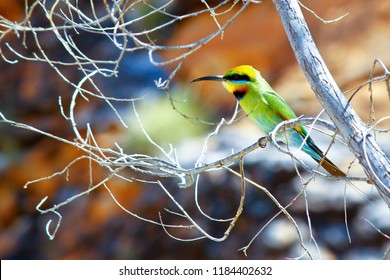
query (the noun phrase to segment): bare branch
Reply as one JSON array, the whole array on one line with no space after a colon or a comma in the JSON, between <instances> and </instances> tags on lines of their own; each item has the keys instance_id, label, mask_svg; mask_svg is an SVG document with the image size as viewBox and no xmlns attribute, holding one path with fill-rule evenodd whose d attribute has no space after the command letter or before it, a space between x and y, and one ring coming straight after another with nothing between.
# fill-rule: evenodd
<instances>
[{"instance_id":1,"label":"bare branch","mask_svg":"<svg viewBox=\"0 0 390 280\"><path fill-rule=\"evenodd\" d=\"M388 160L376 145L370 133L389 133L379 126L390 117L383 117L376 121L373 108L370 125L366 127L356 115L333 81L312 40L296 1L274 0L283 19L298 58L320 100L335 124L322 120L322 112L315 118L299 118L280 123L271 133L246 147L235 148L211 162L207 158L213 140L219 136L222 129L236 121L239 114L238 102L233 115L216 123L202 121L214 128L201 139L202 145L190 164L180 162L176 146L154 140L143 121L143 116L137 111L139 101L150 97L143 93L132 98L117 98L115 94L107 94L100 85L101 78L116 78L126 54L133 52L143 52L150 64L158 66L171 65L168 78L156 78L155 87L164 90L177 116L201 122L197 117L190 117L176 108L175 101L168 91L173 78L180 70L186 58L215 38L222 38L226 30L249 5L261 2L254 0L233 1L223 0L217 3L202 0L199 10L182 13L175 9L179 2L174 0L164 1L103 1L102 6L93 1L51 1L35 0L25 2L25 18L19 22L12 22L0 16L0 56L5 63L36 62L48 65L70 90L66 100L62 95L56 100L60 114L71 129L71 137L66 139L52 133L21 122L10 119L0 111L0 124L16 127L75 148L79 154L51 174L26 182L25 188L61 177L71 180L70 171L80 162L86 162L88 170L83 174L87 180L80 192L55 204L44 207L50 200L46 195L35 207L40 214L56 215L46 223L46 232L50 239L54 239L62 222L61 208L72 203L98 189L104 189L121 211L138 220L158 226L170 237L182 241L192 241L206 238L218 242L225 241L234 228L244 210L247 183L264 193L278 209L276 214L269 218L252 239L242 250L246 254L254 240L276 219L283 215L295 229L298 241L303 251L302 256L314 257L290 208L302 195L305 200L306 214L311 243L319 250L312 226L306 189L318 176L331 180L340 180L355 188L351 181L374 182L385 201L389 203L389 169ZM368 177L335 177L319 171L319 165L313 169L301 159L297 151L276 141L277 136L297 125L307 126L309 135L314 131L319 131L332 140L326 152L333 148L332 143L338 141L351 148L366 170ZM270 190L251 180L245 174L244 158L270 142L282 153L289 155L300 181L301 189L290 201L281 203ZM142 132L143 140L157 149L156 155L130 152L115 139L105 148L101 146L97 127L80 117L80 103L97 101L110 111L122 129L131 129L130 125L117 105L119 101L133 112L136 128ZM240 181L241 190L238 205L227 218L215 218L200 206L200 176L216 171L234 174ZM135 182L142 183L142 187L154 187L175 206L174 211L162 206L155 218L143 217L120 203L111 184L115 179L130 185ZM212 17L212 27L203 38L177 45L168 45L160 38L178 23L203 14ZM390 73L380 60L376 60L368 81L355 88L351 98L363 87L368 85L372 95L371 83L384 82L390 98ZM95 57L80 44L79 36L91 35L109 45L111 53ZM179 191L194 186L193 206L200 218L188 210L189 206L179 201L172 190ZM205 219L214 223L224 223L225 229L222 235L214 236L202 223ZM66 58L55 58L46 42L54 40L58 48L66 54ZM182 238L173 233L176 228L195 232L195 237ZM374 68L379 65L383 70L383 75L374 77ZM167 215L172 216L181 222L169 223L164 221ZM161 59L160 52L173 52L173 57ZM297 167L303 167L310 175L301 174ZM345 220L347 220L347 203L344 199ZM321 21L328 23L343 19L346 15L330 21ZM96 165L101 177L96 181ZM77 74L75 78L69 74L70 70ZM318 18L317 14L301 4ZM239 167L239 172L232 169Z\"/></svg>"},{"instance_id":2,"label":"bare branch","mask_svg":"<svg viewBox=\"0 0 390 280\"><path fill-rule=\"evenodd\" d=\"M332 77L323 60L313 40L304 18L300 9L298 1L294 0L289 1L285 0L273 0L276 6L297 59L311 86L325 110L335 124L338 129L351 150L361 163L370 179L374 182L385 203L390 207L390 161L376 143L371 134L367 133L367 129L362 121L345 98Z\"/></svg>"}]
</instances>

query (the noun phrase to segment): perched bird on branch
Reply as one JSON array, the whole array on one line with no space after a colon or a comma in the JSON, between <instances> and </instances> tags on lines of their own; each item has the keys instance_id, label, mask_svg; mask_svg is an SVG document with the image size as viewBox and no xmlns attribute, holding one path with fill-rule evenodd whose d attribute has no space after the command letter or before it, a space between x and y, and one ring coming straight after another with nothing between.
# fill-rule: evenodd
<instances>
[{"instance_id":1,"label":"perched bird on branch","mask_svg":"<svg viewBox=\"0 0 390 280\"><path fill-rule=\"evenodd\" d=\"M225 75L206 76L195 79L191 82L206 81L204 80L221 81L226 90L237 98L242 109L247 115L260 129L266 133L270 133L280 122L296 118L297 117L291 108L271 87L261 75L259 71L248 65L242 65L229 70ZM292 128L287 129L285 133L280 134L277 139L288 145L299 148L310 156L326 170L331 174L337 176L346 176L346 174L327 158L310 137L304 127L298 125Z\"/></svg>"}]
</instances>

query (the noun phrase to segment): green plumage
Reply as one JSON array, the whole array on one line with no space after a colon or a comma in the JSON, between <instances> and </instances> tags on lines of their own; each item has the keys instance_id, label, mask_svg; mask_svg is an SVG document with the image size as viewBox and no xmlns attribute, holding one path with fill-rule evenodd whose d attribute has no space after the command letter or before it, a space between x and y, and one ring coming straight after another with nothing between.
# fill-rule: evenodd
<instances>
[{"instance_id":1,"label":"green plumage","mask_svg":"<svg viewBox=\"0 0 390 280\"><path fill-rule=\"evenodd\" d=\"M196 79L192 82L204 80L217 80L222 82L227 91L235 95L239 102L242 109L247 115L260 129L266 133L270 133L279 123L286 120L293 119L297 117L289 105L278 95L274 91L261 75L259 71L248 65L242 65L232 69L222 76L207 76ZM278 136L279 140L292 147L299 148L310 156L332 175L339 176L347 176L339 168L323 155L322 151L318 148L310 136L307 136L307 131L301 126L297 126ZM306 143L303 142L306 137Z\"/></svg>"}]
</instances>

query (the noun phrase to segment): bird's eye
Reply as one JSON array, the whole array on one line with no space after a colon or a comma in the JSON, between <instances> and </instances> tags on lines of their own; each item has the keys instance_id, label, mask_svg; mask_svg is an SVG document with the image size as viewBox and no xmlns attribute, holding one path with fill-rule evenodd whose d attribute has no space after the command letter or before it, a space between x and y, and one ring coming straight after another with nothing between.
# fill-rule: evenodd
<instances>
[{"instance_id":1,"label":"bird's eye","mask_svg":"<svg viewBox=\"0 0 390 280\"><path fill-rule=\"evenodd\" d=\"M250 81L250 79L248 75L245 74L241 74L236 73L229 75L226 77L228 80L235 81Z\"/></svg>"}]
</instances>

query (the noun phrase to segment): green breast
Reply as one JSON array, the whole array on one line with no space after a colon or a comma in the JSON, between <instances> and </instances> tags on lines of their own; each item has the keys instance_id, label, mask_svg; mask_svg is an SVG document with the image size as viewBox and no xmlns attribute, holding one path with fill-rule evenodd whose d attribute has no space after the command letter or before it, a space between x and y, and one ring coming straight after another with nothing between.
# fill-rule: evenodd
<instances>
[{"instance_id":1,"label":"green breast","mask_svg":"<svg viewBox=\"0 0 390 280\"><path fill-rule=\"evenodd\" d=\"M263 101L259 94L254 94L250 92L247 92L244 97L239 100L240 105L243 110L246 114L263 132L268 133L272 131L275 127L278 124L283 120L268 104Z\"/></svg>"}]
</instances>

